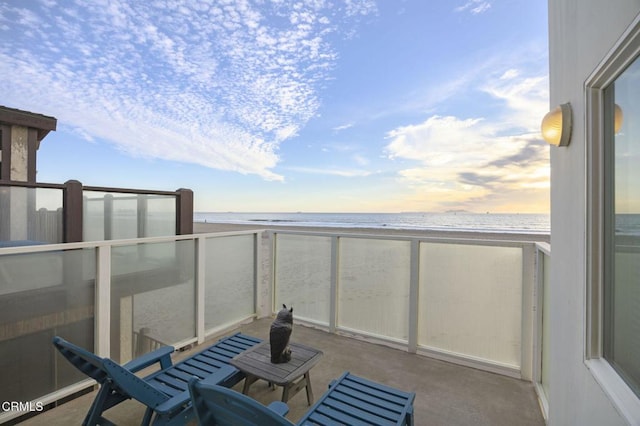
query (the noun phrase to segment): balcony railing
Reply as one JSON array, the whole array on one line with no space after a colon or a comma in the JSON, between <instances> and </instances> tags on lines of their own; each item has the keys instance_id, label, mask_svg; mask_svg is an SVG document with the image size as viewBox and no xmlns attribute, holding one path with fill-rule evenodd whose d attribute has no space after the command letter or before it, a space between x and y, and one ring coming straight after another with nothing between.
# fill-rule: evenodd
<instances>
[{"instance_id":1,"label":"balcony railing","mask_svg":"<svg viewBox=\"0 0 640 426\"><path fill-rule=\"evenodd\" d=\"M190 190L162 191L116 188L93 187L83 186L79 181L69 181L64 184L56 184L13 182L2 181L0 185L0 247L9 245L90 241L189 234L193 232L193 195Z\"/></svg>"},{"instance_id":2,"label":"balcony railing","mask_svg":"<svg viewBox=\"0 0 640 426\"><path fill-rule=\"evenodd\" d=\"M92 385L53 350L51 338L58 334L101 355L125 362L160 344L170 344L179 348L196 343L250 319L269 315L281 304L293 305L295 319L335 332L378 341L406 350L537 382L544 391L544 352L541 290L547 280L540 260L551 256L547 245L528 242L473 239L438 239L375 235L256 231L235 232L6 248L0 249L0 305L6 308L0 310L0 367L5 373L0 384L1 401L32 401L48 404ZM22 413L0 413L0 423L16 417Z\"/></svg>"}]
</instances>

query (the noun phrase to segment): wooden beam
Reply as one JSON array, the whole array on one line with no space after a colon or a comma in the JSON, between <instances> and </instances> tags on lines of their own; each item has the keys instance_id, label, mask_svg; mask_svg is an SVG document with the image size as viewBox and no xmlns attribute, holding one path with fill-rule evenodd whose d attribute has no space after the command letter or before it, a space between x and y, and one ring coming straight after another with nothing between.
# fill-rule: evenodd
<instances>
[{"instance_id":1,"label":"wooden beam","mask_svg":"<svg viewBox=\"0 0 640 426\"><path fill-rule=\"evenodd\" d=\"M56 130L57 122L56 118L21 110L0 106L0 124L9 125L17 125L32 128L38 130L38 140L42 140L47 135L49 131Z\"/></svg>"}]
</instances>

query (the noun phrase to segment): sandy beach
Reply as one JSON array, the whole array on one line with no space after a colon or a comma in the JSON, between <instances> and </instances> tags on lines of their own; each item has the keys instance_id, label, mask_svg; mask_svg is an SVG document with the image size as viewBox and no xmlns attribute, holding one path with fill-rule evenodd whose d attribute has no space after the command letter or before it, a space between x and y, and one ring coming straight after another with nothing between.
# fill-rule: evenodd
<instances>
[{"instance_id":1,"label":"sandy beach","mask_svg":"<svg viewBox=\"0 0 640 426\"><path fill-rule=\"evenodd\" d=\"M212 223L194 222L194 233L229 232L241 230L262 230L260 229L295 231L312 232L321 232L347 234L364 234L392 236L395 235L402 236L440 238L501 240L520 241L550 242L550 234L532 234L510 233L453 231L420 230L414 229L376 228L344 227L327 227L287 226L266 224L262 222L253 224Z\"/></svg>"}]
</instances>

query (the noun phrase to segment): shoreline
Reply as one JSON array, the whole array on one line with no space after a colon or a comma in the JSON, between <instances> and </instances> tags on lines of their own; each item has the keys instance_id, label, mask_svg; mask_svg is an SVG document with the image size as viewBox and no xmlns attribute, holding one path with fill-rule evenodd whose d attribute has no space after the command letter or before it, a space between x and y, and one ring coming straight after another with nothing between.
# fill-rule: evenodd
<instances>
[{"instance_id":1,"label":"shoreline","mask_svg":"<svg viewBox=\"0 0 640 426\"><path fill-rule=\"evenodd\" d=\"M536 242L543 242L550 243L550 234L537 234L485 231L447 231L423 229L413 229L370 227L334 227L328 226L278 225L261 223L251 224L220 223L214 222L197 222L193 221L193 234L202 233L227 232L253 230L265 230L297 231L315 233L322 232L338 234L360 234L394 236L465 239L500 240Z\"/></svg>"}]
</instances>

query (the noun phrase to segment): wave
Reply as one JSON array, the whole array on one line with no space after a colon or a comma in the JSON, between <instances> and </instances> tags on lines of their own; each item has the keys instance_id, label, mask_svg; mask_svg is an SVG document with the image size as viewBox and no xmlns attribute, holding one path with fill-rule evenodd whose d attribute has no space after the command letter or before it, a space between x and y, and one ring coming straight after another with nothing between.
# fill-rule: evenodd
<instances>
[{"instance_id":1,"label":"wave","mask_svg":"<svg viewBox=\"0 0 640 426\"><path fill-rule=\"evenodd\" d=\"M250 224L258 222L272 224L285 224L289 226L334 227L405 229L444 231L453 230L475 232L494 232L517 233L549 234L550 230L549 214L503 214L446 213L290 213L236 213L198 212L194 214L194 222Z\"/></svg>"}]
</instances>

